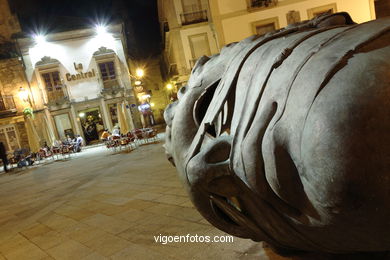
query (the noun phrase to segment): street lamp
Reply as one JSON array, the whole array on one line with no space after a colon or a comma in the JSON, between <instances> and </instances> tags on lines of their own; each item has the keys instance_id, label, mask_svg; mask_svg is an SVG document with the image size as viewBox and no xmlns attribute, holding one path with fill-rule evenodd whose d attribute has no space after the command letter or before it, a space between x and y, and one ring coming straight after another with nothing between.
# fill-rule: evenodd
<instances>
[{"instance_id":1,"label":"street lamp","mask_svg":"<svg viewBox=\"0 0 390 260\"><path fill-rule=\"evenodd\" d=\"M138 78L142 78L144 75L144 70L140 68L136 69L136 75Z\"/></svg>"},{"instance_id":2,"label":"street lamp","mask_svg":"<svg viewBox=\"0 0 390 260\"><path fill-rule=\"evenodd\" d=\"M134 82L136 86L138 86L142 84L142 81L138 80L137 80Z\"/></svg>"},{"instance_id":3,"label":"street lamp","mask_svg":"<svg viewBox=\"0 0 390 260\"><path fill-rule=\"evenodd\" d=\"M172 90L173 86L171 83L168 83L166 86L166 87L168 90Z\"/></svg>"},{"instance_id":4,"label":"street lamp","mask_svg":"<svg viewBox=\"0 0 390 260\"><path fill-rule=\"evenodd\" d=\"M31 106L31 104L28 91L22 87L20 87L18 95L19 95L19 97L22 101L27 103L28 102L29 102Z\"/></svg>"},{"instance_id":5,"label":"street lamp","mask_svg":"<svg viewBox=\"0 0 390 260\"><path fill-rule=\"evenodd\" d=\"M95 28L96 32L98 36L104 36L107 32L107 27L103 25L99 24L101 25L97 25Z\"/></svg>"},{"instance_id":6,"label":"street lamp","mask_svg":"<svg viewBox=\"0 0 390 260\"><path fill-rule=\"evenodd\" d=\"M43 35L41 34L37 34L33 36L34 40L37 43L35 44L41 45L46 43L46 37Z\"/></svg>"}]
</instances>

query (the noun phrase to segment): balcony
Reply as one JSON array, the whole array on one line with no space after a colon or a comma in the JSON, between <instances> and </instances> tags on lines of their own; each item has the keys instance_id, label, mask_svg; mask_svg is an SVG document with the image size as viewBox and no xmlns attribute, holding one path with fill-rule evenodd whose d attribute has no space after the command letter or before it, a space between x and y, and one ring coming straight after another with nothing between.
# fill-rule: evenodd
<instances>
[{"instance_id":1,"label":"balcony","mask_svg":"<svg viewBox=\"0 0 390 260\"><path fill-rule=\"evenodd\" d=\"M254 9L265 8L272 7L276 6L278 1L276 0L250 0L250 4L248 9Z\"/></svg>"},{"instance_id":2,"label":"balcony","mask_svg":"<svg viewBox=\"0 0 390 260\"><path fill-rule=\"evenodd\" d=\"M4 117L11 116L15 115L17 112L13 96L0 96L0 117Z\"/></svg>"},{"instance_id":3,"label":"balcony","mask_svg":"<svg viewBox=\"0 0 390 260\"><path fill-rule=\"evenodd\" d=\"M179 74L178 67L176 63L172 63L174 64L170 64L168 73L168 77L171 78L178 75Z\"/></svg>"},{"instance_id":4,"label":"balcony","mask_svg":"<svg viewBox=\"0 0 390 260\"><path fill-rule=\"evenodd\" d=\"M105 79L107 80L103 80L103 85L104 89L120 88L119 83L117 79Z\"/></svg>"},{"instance_id":5,"label":"balcony","mask_svg":"<svg viewBox=\"0 0 390 260\"><path fill-rule=\"evenodd\" d=\"M180 14L181 20L182 25L186 25L204 22L206 22L208 21L207 10L198 10L200 11L196 11L184 13Z\"/></svg>"},{"instance_id":6,"label":"balcony","mask_svg":"<svg viewBox=\"0 0 390 260\"><path fill-rule=\"evenodd\" d=\"M46 90L48 103L50 106L57 105L62 105L68 102L69 100L69 98L65 95L64 90L64 86L57 86L52 90Z\"/></svg>"}]
</instances>

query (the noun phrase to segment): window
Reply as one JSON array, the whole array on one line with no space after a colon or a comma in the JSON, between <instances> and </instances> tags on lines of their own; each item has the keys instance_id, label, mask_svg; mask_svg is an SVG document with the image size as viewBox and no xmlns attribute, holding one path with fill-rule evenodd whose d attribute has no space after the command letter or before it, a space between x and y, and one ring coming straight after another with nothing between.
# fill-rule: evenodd
<instances>
[{"instance_id":1,"label":"window","mask_svg":"<svg viewBox=\"0 0 390 260\"><path fill-rule=\"evenodd\" d=\"M211 54L207 33L203 33L201 34L193 35L189 36L190 48L191 48L192 58L190 61L190 64L191 68L192 68L197 60L204 55L208 56L212 55Z\"/></svg>"},{"instance_id":2,"label":"window","mask_svg":"<svg viewBox=\"0 0 390 260\"><path fill-rule=\"evenodd\" d=\"M111 62L99 63L99 66L101 74L103 81L111 80L116 79L115 68L114 63L113 61L109 61Z\"/></svg>"},{"instance_id":3,"label":"window","mask_svg":"<svg viewBox=\"0 0 390 260\"><path fill-rule=\"evenodd\" d=\"M0 111L3 111L16 110L15 102L14 101L13 96L2 96L0 92Z\"/></svg>"},{"instance_id":4,"label":"window","mask_svg":"<svg viewBox=\"0 0 390 260\"><path fill-rule=\"evenodd\" d=\"M323 6L312 8L307 10L309 20L310 19L311 19L322 14L327 13L335 13L337 12L337 8L336 3L332 3L334 4L331 4Z\"/></svg>"},{"instance_id":5,"label":"window","mask_svg":"<svg viewBox=\"0 0 390 260\"><path fill-rule=\"evenodd\" d=\"M6 150L9 151L13 151L20 148L19 138L18 137L15 126L13 125L7 125L9 126L4 126L0 128L0 142L3 142L4 145Z\"/></svg>"},{"instance_id":6,"label":"window","mask_svg":"<svg viewBox=\"0 0 390 260\"><path fill-rule=\"evenodd\" d=\"M180 1L182 2L183 13L190 13L202 10L201 0L188 0L182 1L184 0Z\"/></svg>"},{"instance_id":7,"label":"window","mask_svg":"<svg viewBox=\"0 0 390 260\"><path fill-rule=\"evenodd\" d=\"M202 8L202 4L200 0L182 0L182 3L183 13L180 14L181 20L182 25L186 25L190 24L203 22L208 21L207 10L204 8Z\"/></svg>"},{"instance_id":8,"label":"window","mask_svg":"<svg viewBox=\"0 0 390 260\"><path fill-rule=\"evenodd\" d=\"M289 11L286 15L287 23L288 25L297 23L301 21L300 15L299 11L297 11L291 10L293 11Z\"/></svg>"},{"instance_id":9,"label":"window","mask_svg":"<svg viewBox=\"0 0 390 260\"><path fill-rule=\"evenodd\" d=\"M43 73L41 75L45 85L47 91L60 90L61 90L62 86L58 70L53 72Z\"/></svg>"},{"instance_id":10,"label":"window","mask_svg":"<svg viewBox=\"0 0 390 260\"><path fill-rule=\"evenodd\" d=\"M250 0L250 7L255 8L267 7L276 5L277 1L275 0Z\"/></svg>"},{"instance_id":11,"label":"window","mask_svg":"<svg viewBox=\"0 0 390 260\"><path fill-rule=\"evenodd\" d=\"M267 33L272 32L278 29L279 29L279 25L278 18L276 17L272 18L259 21L252 23L252 29L253 33L259 35L263 35Z\"/></svg>"},{"instance_id":12,"label":"window","mask_svg":"<svg viewBox=\"0 0 390 260\"><path fill-rule=\"evenodd\" d=\"M376 18L380 18L388 16L390 13L390 2L387 0L375 0L374 4L375 6L375 8Z\"/></svg>"},{"instance_id":13,"label":"window","mask_svg":"<svg viewBox=\"0 0 390 260\"><path fill-rule=\"evenodd\" d=\"M118 121L117 108L117 104L115 103L113 104L109 104L108 106L111 119L112 125L113 126L114 126L118 125Z\"/></svg>"}]
</instances>

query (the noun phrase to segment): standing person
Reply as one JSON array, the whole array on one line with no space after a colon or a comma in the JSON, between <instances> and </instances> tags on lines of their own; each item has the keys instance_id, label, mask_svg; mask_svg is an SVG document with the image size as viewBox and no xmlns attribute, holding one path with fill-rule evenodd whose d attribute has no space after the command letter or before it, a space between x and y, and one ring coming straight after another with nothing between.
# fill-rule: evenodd
<instances>
[{"instance_id":1,"label":"standing person","mask_svg":"<svg viewBox=\"0 0 390 260\"><path fill-rule=\"evenodd\" d=\"M81 152L81 147L83 143L83 138L79 135L77 135L75 146L75 151L77 152Z\"/></svg>"},{"instance_id":2,"label":"standing person","mask_svg":"<svg viewBox=\"0 0 390 260\"><path fill-rule=\"evenodd\" d=\"M6 172L8 172L7 166L8 164L8 160L5 147L3 143L4 142L0 142L0 159L1 159L3 163L5 173Z\"/></svg>"}]
</instances>

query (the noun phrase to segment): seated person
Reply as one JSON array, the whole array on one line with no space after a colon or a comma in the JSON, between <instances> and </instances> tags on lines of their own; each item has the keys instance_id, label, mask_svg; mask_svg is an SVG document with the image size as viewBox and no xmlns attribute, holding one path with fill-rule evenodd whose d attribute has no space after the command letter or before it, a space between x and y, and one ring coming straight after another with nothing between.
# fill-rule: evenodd
<instances>
[{"instance_id":1,"label":"seated person","mask_svg":"<svg viewBox=\"0 0 390 260\"><path fill-rule=\"evenodd\" d=\"M48 145L46 141L45 141L42 148L41 147L41 151L43 151L44 155L43 153L44 157L52 156L51 155L51 149Z\"/></svg>"},{"instance_id":2,"label":"seated person","mask_svg":"<svg viewBox=\"0 0 390 260\"><path fill-rule=\"evenodd\" d=\"M102 141L107 141L110 135L109 131L107 130L109 129L104 129L104 130L101 136Z\"/></svg>"},{"instance_id":3,"label":"seated person","mask_svg":"<svg viewBox=\"0 0 390 260\"><path fill-rule=\"evenodd\" d=\"M119 136L120 138L120 128L121 127L118 126L114 127L114 128L112 132L112 135L115 136Z\"/></svg>"},{"instance_id":4,"label":"seated person","mask_svg":"<svg viewBox=\"0 0 390 260\"><path fill-rule=\"evenodd\" d=\"M54 140L53 145L53 147L60 147L62 143L60 143L62 142L58 140Z\"/></svg>"}]
</instances>

